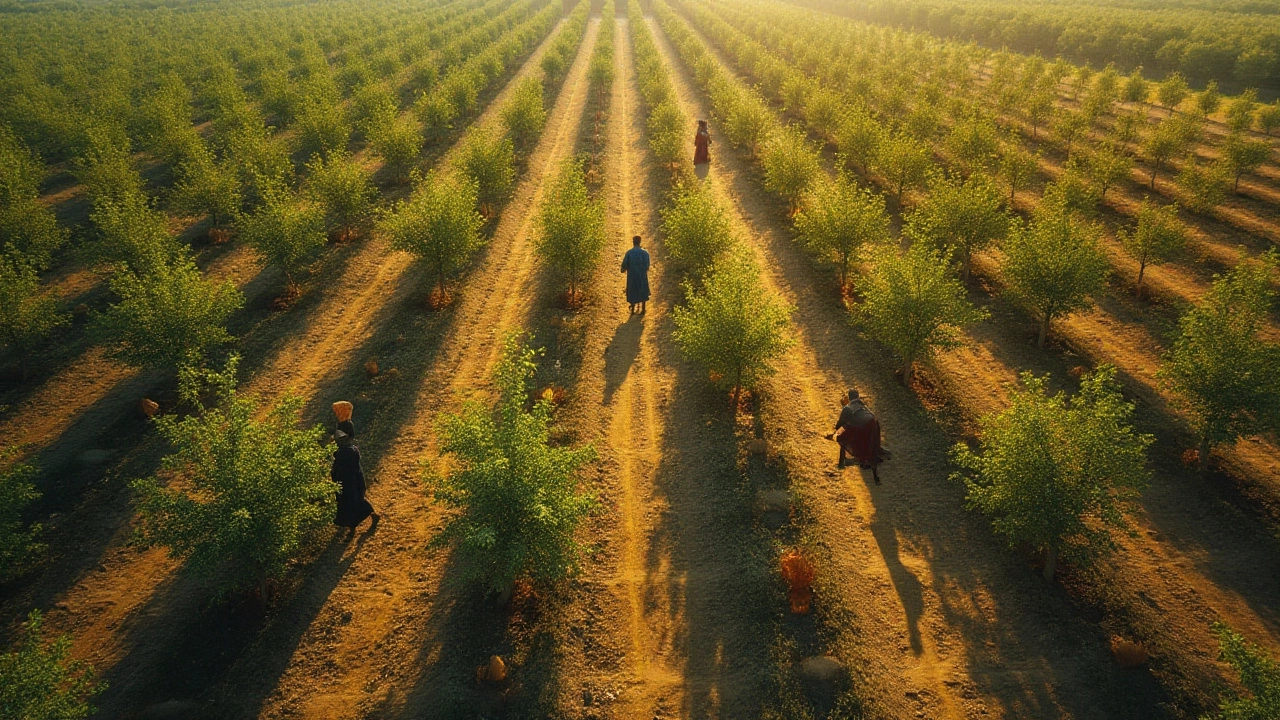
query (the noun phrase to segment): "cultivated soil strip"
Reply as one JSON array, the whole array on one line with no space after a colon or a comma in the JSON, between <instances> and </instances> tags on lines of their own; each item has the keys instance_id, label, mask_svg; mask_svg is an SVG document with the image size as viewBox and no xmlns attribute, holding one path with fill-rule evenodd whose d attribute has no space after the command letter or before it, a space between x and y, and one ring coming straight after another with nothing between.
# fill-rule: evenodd
<instances>
[{"instance_id":1,"label":"cultivated soil strip","mask_svg":"<svg viewBox=\"0 0 1280 720\"><path fill-rule=\"evenodd\" d=\"M738 224L760 258L765 284L796 305L797 347L785 357L763 403L768 437L782 455L815 522L815 540L827 554L823 587L836 594L817 598L853 625L834 645L861 678L870 712L879 717L970 717L1095 717L1116 702L1111 667L1101 641L1087 624L1068 619L1074 614L999 545L986 528L965 514L959 488L947 481L947 438L922 412L913 396L893 384L889 373L850 328L835 304L815 291L815 273L781 226L779 208L749 179L753 171L723 144L713 158L709 182L734 207ZM839 395L850 386L870 396L895 455L883 473L885 484L877 487L855 470L835 472L835 448L821 439L839 410ZM665 40L658 44L673 69L681 101L693 117L708 117L708 109Z\"/></svg>"}]
</instances>

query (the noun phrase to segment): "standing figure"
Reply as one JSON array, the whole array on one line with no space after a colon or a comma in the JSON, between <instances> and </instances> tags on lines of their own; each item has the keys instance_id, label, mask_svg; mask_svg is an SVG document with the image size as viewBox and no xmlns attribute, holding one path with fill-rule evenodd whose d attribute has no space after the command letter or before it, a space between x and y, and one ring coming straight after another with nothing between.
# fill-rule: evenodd
<instances>
[{"instance_id":1,"label":"standing figure","mask_svg":"<svg viewBox=\"0 0 1280 720\"><path fill-rule=\"evenodd\" d=\"M709 164L710 160L709 155L709 147L711 140L706 120L698 120L698 127L695 139L695 148L694 165Z\"/></svg>"},{"instance_id":2,"label":"standing figure","mask_svg":"<svg viewBox=\"0 0 1280 720\"><path fill-rule=\"evenodd\" d=\"M365 479L361 466L360 452L355 443L355 431L353 423L348 419L339 423L334 436L338 446L331 469L331 479L341 487L337 495L337 507L334 524L349 529L345 539L349 540L355 535L355 528L366 518L372 516L370 531L375 529L381 519L365 497Z\"/></svg>"},{"instance_id":3,"label":"standing figure","mask_svg":"<svg viewBox=\"0 0 1280 720\"><path fill-rule=\"evenodd\" d=\"M645 311L646 303L650 296L650 289L647 275L650 265L650 257L646 250L640 247L641 237L637 235L633 237L633 248L625 253L621 265L621 271L627 274L625 295L630 306L630 312L634 314L638 304L642 315Z\"/></svg>"},{"instance_id":4,"label":"standing figure","mask_svg":"<svg viewBox=\"0 0 1280 720\"><path fill-rule=\"evenodd\" d=\"M847 394L847 401L841 411L835 427L835 433L830 436L840 444L838 467L842 468L846 466L846 455L851 461L856 460L862 468L872 468L875 483L879 485L878 466L882 458L880 425L874 415L861 400L857 391L850 388Z\"/></svg>"}]
</instances>

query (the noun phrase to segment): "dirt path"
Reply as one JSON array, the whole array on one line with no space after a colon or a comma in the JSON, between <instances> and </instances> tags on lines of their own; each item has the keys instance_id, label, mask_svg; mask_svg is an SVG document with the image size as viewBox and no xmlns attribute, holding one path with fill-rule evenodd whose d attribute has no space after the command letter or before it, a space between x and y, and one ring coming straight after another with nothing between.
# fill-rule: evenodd
<instances>
[{"instance_id":1,"label":"dirt path","mask_svg":"<svg viewBox=\"0 0 1280 720\"><path fill-rule=\"evenodd\" d=\"M396 312L422 316L406 308L418 284L407 255L390 253L384 238L371 238L353 251L339 274L333 289L312 306L291 312L283 332L249 333L243 338L248 353L265 359L246 387L266 400L286 392L311 393L323 388L358 400L371 392L363 381L363 349L370 340L379 339L389 330L439 331L445 312L408 328L390 323ZM146 686L173 647L173 622L184 628L201 616L207 590L196 583L177 583L166 579L175 567L158 552L140 554L128 545L128 529L119 530L95 569L87 572L58 597L58 608L67 610L66 617L56 617L61 628L74 629L78 650L110 678L127 677L141 686L136 688L116 684L122 695L108 694L102 703L106 711L114 700L128 705L139 701L131 696L157 690ZM316 605L315 596L338 577L322 571L319 580L309 578L302 597L274 617L262 637L271 637L277 628L297 633L296 624L304 622L289 612ZM539 71L540 59L556 33L554 29L474 124L487 127L496 123L504 99L521 78ZM352 558L340 548L330 547L320 561L324 567L348 567ZM327 394L314 400L307 417L320 418L319 408L332 400ZM368 416L363 432L394 420ZM269 645L260 647L266 666L276 662ZM172 682L159 691L181 693L184 683ZM252 642L248 626L236 641ZM494 244L504 242L501 225ZM274 343L273 347L254 347L262 343ZM389 383L383 390L399 390ZM419 342L404 343L417 349ZM403 343L405 332L395 338Z\"/></svg>"},{"instance_id":2,"label":"dirt path","mask_svg":"<svg viewBox=\"0 0 1280 720\"><path fill-rule=\"evenodd\" d=\"M434 423L440 410L455 407L460 399L482 393L506 332L521 328L530 309L527 300L535 268L532 237L537 210L560 162L571 152L586 101L586 70L599 23L593 20L549 117L546 130L529 159L527 173L501 217L483 266L471 277L458 300L457 317L440 342L441 354L416 389L402 389L413 398L398 432L381 456L373 459L370 474L378 483L370 497L386 518L326 597L306 629L261 715L273 717L297 711L308 717L359 717L375 706L388 715L414 715L413 709L403 705L412 689L398 681L420 675L424 669L413 662L432 641L433 612L442 593L447 554L426 548L441 519L440 511L427 503L420 482L419 461L434 454ZM318 687L316 676L327 677Z\"/></svg>"},{"instance_id":3,"label":"dirt path","mask_svg":"<svg viewBox=\"0 0 1280 720\"><path fill-rule=\"evenodd\" d=\"M799 492L814 516L818 541L828 554L828 585L841 595L832 599L851 625L836 644L865 682L868 702L878 716L964 717L982 715L1012 717L1096 717L1126 703L1097 632L1075 617L1060 595L1046 588L992 538L988 530L964 512L960 489L946 480L948 438L922 414L913 396L893 384L885 367L853 333L834 304L814 290L813 272L778 221L781 210L750 181L751 170L731 151L723 148L713 159L710 182L717 192L734 204L739 223L760 257L766 283L796 304L797 349L787 355L768 397L765 414L769 436L801 485ZM846 386L860 388L880 414L887 442L896 452L883 486L874 486L850 471L840 476L832 469L834 449L820 440ZM707 109L676 62L680 98L692 115L706 118ZM675 56L664 40L659 44L670 63Z\"/></svg>"}]
</instances>

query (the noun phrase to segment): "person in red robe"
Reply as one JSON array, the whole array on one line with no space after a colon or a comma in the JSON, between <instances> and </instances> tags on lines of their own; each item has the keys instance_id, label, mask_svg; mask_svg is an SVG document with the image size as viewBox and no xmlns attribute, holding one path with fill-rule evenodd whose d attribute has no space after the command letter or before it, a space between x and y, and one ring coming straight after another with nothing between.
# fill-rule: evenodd
<instances>
[{"instance_id":1,"label":"person in red robe","mask_svg":"<svg viewBox=\"0 0 1280 720\"><path fill-rule=\"evenodd\" d=\"M879 485L878 466L882 458L880 425L874 415L861 400L857 391L850 389L847 394L847 401L840 413L832 437L840 444L838 467L842 468L855 459L861 467L872 469L874 482Z\"/></svg>"},{"instance_id":2,"label":"person in red robe","mask_svg":"<svg viewBox=\"0 0 1280 720\"><path fill-rule=\"evenodd\" d=\"M693 161L695 165L709 164L709 147L711 140L706 120L699 120L697 132L695 138L695 156Z\"/></svg>"}]
</instances>

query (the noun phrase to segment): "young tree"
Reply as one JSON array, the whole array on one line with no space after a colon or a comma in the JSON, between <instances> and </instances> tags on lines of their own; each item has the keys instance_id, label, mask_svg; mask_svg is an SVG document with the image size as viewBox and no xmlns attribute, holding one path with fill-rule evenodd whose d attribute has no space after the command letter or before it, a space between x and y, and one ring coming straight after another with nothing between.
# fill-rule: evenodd
<instances>
[{"instance_id":1,"label":"young tree","mask_svg":"<svg viewBox=\"0 0 1280 720\"><path fill-rule=\"evenodd\" d=\"M747 148L752 158L756 157L770 138L774 129L775 120L772 111L755 90L740 92L733 103L721 115L725 117L725 125L731 139L737 144Z\"/></svg>"},{"instance_id":2,"label":"young tree","mask_svg":"<svg viewBox=\"0 0 1280 720\"><path fill-rule=\"evenodd\" d=\"M1272 132L1276 127L1280 127L1280 98L1272 103L1263 106L1257 111L1256 118L1258 129L1267 136L1271 136Z\"/></svg>"},{"instance_id":3,"label":"young tree","mask_svg":"<svg viewBox=\"0 0 1280 720\"><path fill-rule=\"evenodd\" d=\"M68 322L66 315L58 312L56 299L41 291L39 278L34 269L17 260L0 254L0 346L6 347L18 357L20 375L25 378L34 352L54 330Z\"/></svg>"},{"instance_id":4,"label":"young tree","mask_svg":"<svg viewBox=\"0 0 1280 720\"><path fill-rule=\"evenodd\" d=\"M984 319L987 314L975 308L968 302L963 284L953 277L946 254L923 243L915 243L905 254L886 248L877 255L870 274L860 279L856 285L864 301L853 309L854 318L865 326L873 337L893 350L902 363L901 376L903 384L909 384L915 360L928 360L935 351L960 346L964 326Z\"/></svg>"},{"instance_id":5,"label":"young tree","mask_svg":"<svg viewBox=\"0 0 1280 720\"><path fill-rule=\"evenodd\" d=\"M999 155L1000 146L998 130L991 121L980 117L971 117L962 120L953 126L945 141L946 150L964 169L967 174L984 173L995 163Z\"/></svg>"},{"instance_id":6,"label":"young tree","mask_svg":"<svg viewBox=\"0 0 1280 720\"><path fill-rule=\"evenodd\" d=\"M1176 180L1186 194L1187 206L1196 212L1206 213L1210 211L1224 200L1232 181L1232 169L1227 161L1221 160L1203 165L1193 154L1189 154Z\"/></svg>"},{"instance_id":7,"label":"young tree","mask_svg":"<svg viewBox=\"0 0 1280 720\"><path fill-rule=\"evenodd\" d=\"M1234 442L1240 438L1280 427L1280 345L1260 338L1274 298L1272 284L1278 258L1273 254L1261 260L1242 259L1231 271L1217 279L1200 303L1182 316L1174 344L1164 357L1157 375L1176 396L1179 405L1189 416L1199 442L1201 475L1208 473L1210 453L1215 445Z\"/></svg>"},{"instance_id":8,"label":"young tree","mask_svg":"<svg viewBox=\"0 0 1280 720\"><path fill-rule=\"evenodd\" d=\"M43 630L43 615L37 610L32 610L13 649L0 657L0 705L6 717L24 720L78 720L96 713L96 708L91 704L92 698L107 688L106 684L98 681L91 665L71 658L72 638L66 634L46 643Z\"/></svg>"},{"instance_id":9,"label":"young tree","mask_svg":"<svg viewBox=\"0 0 1280 720\"><path fill-rule=\"evenodd\" d=\"M1233 188L1238 191L1242 177L1253 173L1267 161L1271 153L1271 144L1266 140L1251 140L1241 134L1233 133L1222 143L1222 153L1234 177L1234 183Z\"/></svg>"},{"instance_id":10,"label":"young tree","mask_svg":"<svg viewBox=\"0 0 1280 720\"><path fill-rule=\"evenodd\" d=\"M1130 176L1134 163L1132 158L1126 154L1118 152L1109 146L1104 144L1094 149L1088 156L1086 162L1086 168L1090 179L1100 192L1100 199L1104 200L1108 191L1117 184Z\"/></svg>"},{"instance_id":11,"label":"young tree","mask_svg":"<svg viewBox=\"0 0 1280 720\"><path fill-rule=\"evenodd\" d=\"M605 233L605 209L603 200L591 198L585 183L584 157L567 158L562 165L555 183L544 200L538 219L541 232L537 241L537 248L544 261L567 279L569 304L575 304L579 295L579 281L597 262L607 240Z\"/></svg>"},{"instance_id":12,"label":"young tree","mask_svg":"<svg viewBox=\"0 0 1280 720\"><path fill-rule=\"evenodd\" d=\"M244 241L258 251L270 265L281 268L288 292L297 292L296 278L318 255L327 241L324 229L324 212L321 206L309 200L296 197L294 193L283 187L269 190L259 210L241 221L240 234Z\"/></svg>"},{"instance_id":13,"label":"young tree","mask_svg":"<svg viewBox=\"0 0 1280 720\"><path fill-rule=\"evenodd\" d=\"M366 225L372 217L377 192L372 183L372 173L360 163L344 152L333 152L326 158L314 158L308 165L309 172L305 184L305 194L314 203L315 209L321 213L325 230L348 236Z\"/></svg>"},{"instance_id":14,"label":"young tree","mask_svg":"<svg viewBox=\"0 0 1280 720\"><path fill-rule=\"evenodd\" d=\"M1065 165L1063 172L1055 179L1044 187L1042 205L1087 216L1095 215L1102 196L1101 189L1086 176L1087 168L1082 168L1080 162L1072 161Z\"/></svg>"},{"instance_id":15,"label":"young tree","mask_svg":"<svg viewBox=\"0 0 1280 720\"><path fill-rule=\"evenodd\" d=\"M1146 117L1139 111L1119 113L1112 126L1111 137L1116 149L1128 154L1129 150L1129 145L1141 139L1141 131L1146 125Z\"/></svg>"},{"instance_id":16,"label":"young tree","mask_svg":"<svg viewBox=\"0 0 1280 720\"><path fill-rule=\"evenodd\" d=\"M691 154L687 152L687 121L673 99L665 99L653 106L646 123L649 146L655 157L669 168L674 169L689 161Z\"/></svg>"},{"instance_id":17,"label":"young tree","mask_svg":"<svg viewBox=\"0 0 1280 720\"><path fill-rule=\"evenodd\" d=\"M887 178L894 190L896 199L900 204L905 189L918 183L924 178L928 169L932 164L931 154L928 146L907 135L895 134L885 138L878 149L876 161L877 169Z\"/></svg>"},{"instance_id":18,"label":"young tree","mask_svg":"<svg viewBox=\"0 0 1280 720\"><path fill-rule=\"evenodd\" d=\"M1264 649L1251 643L1224 623L1216 622L1212 629L1218 640L1222 657L1239 675L1241 684L1248 692L1248 697L1231 696L1220 703L1217 713L1211 716L1203 716L1208 720L1268 720L1280 716L1280 663L1268 655Z\"/></svg>"},{"instance_id":19,"label":"young tree","mask_svg":"<svg viewBox=\"0 0 1280 720\"><path fill-rule=\"evenodd\" d=\"M976 174L963 181L936 174L930 181L928 196L906 217L906 232L916 242L923 243L940 252L949 262L960 261L962 279L966 282L970 279L973 255L1005 237L1010 228L1011 219L1002 206L1002 193L984 175Z\"/></svg>"},{"instance_id":20,"label":"young tree","mask_svg":"<svg viewBox=\"0 0 1280 720\"><path fill-rule=\"evenodd\" d=\"M494 134L484 129L479 129L472 133L463 146L458 164L459 168L476 186L480 212L486 218L492 218L497 204L505 200L511 190L515 174L514 144L509 137L496 138Z\"/></svg>"},{"instance_id":21,"label":"young tree","mask_svg":"<svg viewBox=\"0 0 1280 720\"><path fill-rule=\"evenodd\" d=\"M38 157L23 144L5 126L0 126L0 252L25 262L38 272L49 267L52 256L65 241L68 235L67 231L59 226L52 211L39 202L38 197L45 170Z\"/></svg>"},{"instance_id":22,"label":"young tree","mask_svg":"<svg viewBox=\"0 0 1280 720\"><path fill-rule=\"evenodd\" d=\"M455 510L434 543L453 544L466 560L463 564L470 580L483 582L488 590L500 592L526 577L538 583L555 583L575 571L585 548L575 537L582 520L597 506L593 492L582 490L581 469L596 458L592 446L573 449L552 445L550 435L554 406L549 397L539 398L529 407L528 384L535 371L536 352L525 347L516 336L508 336L493 377L499 396L492 410L473 400L459 414L440 417L441 452L452 459L447 474L428 470L427 487L436 501Z\"/></svg>"},{"instance_id":23,"label":"young tree","mask_svg":"<svg viewBox=\"0 0 1280 720\"><path fill-rule=\"evenodd\" d=\"M1044 208L1028 227L1011 232L1003 246L1007 257L1003 267L1004 276L1013 295L1037 316L1040 322L1037 346L1043 348L1053 320L1090 307L1092 303L1091 296L1102 290L1109 268L1108 260L1099 243L1099 231L1094 225L1081 221L1060 208Z\"/></svg>"},{"instance_id":24,"label":"young tree","mask_svg":"<svg viewBox=\"0 0 1280 720\"><path fill-rule=\"evenodd\" d=\"M182 253L181 247L169 232L167 217L153 208L148 198L140 193L129 192L115 196L102 195L94 199L90 220L97 227L99 239L85 251L94 260L101 263L122 266L139 273L151 272L152 268L171 262Z\"/></svg>"},{"instance_id":25,"label":"young tree","mask_svg":"<svg viewBox=\"0 0 1280 720\"><path fill-rule=\"evenodd\" d=\"M803 131L796 127L788 127L774 134L765 145L761 158L766 188L787 201L792 217L799 210L800 200L821 172L818 153L807 140Z\"/></svg>"},{"instance_id":26,"label":"young tree","mask_svg":"<svg viewBox=\"0 0 1280 720\"><path fill-rule=\"evenodd\" d=\"M863 106L858 106L842 118L837 127L835 141L844 162L865 175L877 156L880 144L886 133Z\"/></svg>"},{"instance_id":27,"label":"young tree","mask_svg":"<svg viewBox=\"0 0 1280 720\"><path fill-rule=\"evenodd\" d=\"M516 89L500 115L509 135L518 149L525 151L529 149L540 134L546 121L542 83L536 78L530 77L524 79Z\"/></svg>"},{"instance_id":28,"label":"young tree","mask_svg":"<svg viewBox=\"0 0 1280 720\"><path fill-rule=\"evenodd\" d=\"M1126 102L1133 103L1145 103L1150 93L1150 86L1147 80L1141 74L1142 68L1138 67L1126 78L1121 91L1121 99Z\"/></svg>"},{"instance_id":29,"label":"young tree","mask_svg":"<svg viewBox=\"0 0 1280 720\"><path fill-rule=\"evenodd\" d=\"M1197 109L1202 115L1209 116L1216 112L1222 104L1222 96L1218 89L1218 83L1214 80L1210 80L1207 84L1205 90L1198 94L1196 98L1196 105Z\"/></svg>"},{"instance_id":30,"label":"young tree","mask_svg":"<svg viewBox=\"0 0 1280 720\"><path fill-rule=\"evenodd\" d=\"M1039 153L1034 154L1024 149L1018 142L1012 140L1004 146L1002 151L999 170L1010 190L1008 205L1012 209L1016 196L1016 191L1028 187L1039 170Z\"/></svg>"},{"instance_id":31,"label":"young tree","mask_svg":"<svg viewBox=\"0 0 1280 720\"><path fill-rule=\"evenodd\" d=\"M834 181L817 183L811 188L794 221L798 236L810 249L824 258L834 260L838 269L841 288L847 288L849 267L862 249L886 243L890 240L888 217L883 197L861 188L850 178L841 173Z\"/></svg>"},{"instance_id":32,"label":"young tree","mask_svg":"<svg viewBox=\"0 0 1280 720\"><path fill-rule=\"evenodd\" d=\"M483 244L479 232L485 221L476 210L476 185L452 173L433 171L423 180L410 198L399 203L383 222L382 229L391 239L395 248L409 252L426 261L436 276L436 304L444 304L448 297L445 284L448 277L465 263L473 251Z\"/></svg>"},{"instance_id":33,"label":"young tree","mask_svg":"<svg viewBox=\"0 0 1280 720\"><path fill-rule=\"evenodd\" d=\"M422 127L416 119L410 116L401 117L393 114L384 121L368 129L366 134L373 151L382 158L391 176L398 181L406 178L418 159L423 142Z\"/></svg>"},{"instance_id":34,"label":"young tree","mask_svg":"<svg viewBox=\"0 0 1280 720\"><path fill-rule=\"evenodd\" d=\"M227 594L258 587L267 600L267 583L283 575L311 535L331 522L336 487L329 477L323 427L298 428L303 399L287 395L263 413L256 398L235 391L237 359L234 355L223 372L185 372L182 381L184 399L198 407L195 415L164 415L155 420L158 430L174 451L163 460L157 475L132 482L140 519L138 538L143 547L163 547L200 574L218 573L219 587ZM216 392L216 404L207 407L198 399L206 382Z\"/></svg>"},{"instance_id":35,"label":"young tree","mask_svg":"<svg viewBox=\"0 0 1280 720\"><path fill-rule=\"evenodd\" d=\"M774 362L793 344L788 332L790 308L761 288L758 269L743 253L725 255L715 265L699 290L686 282L687 305L675 307L672 312L676 328L674 336L683 353L701 365L731 391L735 413L743 390L754 389L761 380L775 372Z\"/></svg>"},{"instance_id":36,"label":"young tree","mask_svg":"<svg viewBox=\"0 0 1280 720\"><path fill-rule=\"evenodd\" d=\"M1146 266L1163 263L1185 246L1187 235L1186 227L1178 220L1176 205L1160 206L1146 198L1136 212L1137 224L1130 234L1122 230L1118 233L1120 241L1132 257L1140 263L1136 284L1136 291L1141 291Z\"/></svg>"},{"instance_id":37,"label":"young tree","mask_svg":"<svg viewBox=\"0 0 1280 720\"><path fill-rule=\"evenodd\" d=\"M211 152L202 143L191 154L190 158L178 166L178 179L172 191L172 203L181 210L196 214L207 214L214 229L222 229L239 215L244 201L244 197L236 169L228 164L216 162Z\"/></svg>"},{"instance_id":38,"label":"young tree","mask_svg":"<svg viewBox=\"0 0 1280 720\"><path fill-rule=\"evenodd\" d=\"M42 530L41 523L24 523L23 516L30 504L41 497L32 482L37 470L29 464L15 462L16 448L0 449L0 581L6 582L19 576L29 570L46 548L39 540Z\"/></svg>"},{"instance_id":39,"label":"young tree","mask_svg":"<svg viewBox=\"0 0 1280 720\"><path fill-rule=\"evenodd\" d=\"M1024 389L1012 391L1010 408L981 418L980 451L975 453L967 444L957 444L952 453L954 462L962 469L953 476L967 487L967 505L992 517L993 529L1014 544L1027 543L1045 552L1044 577L1052 581L1061 554L1081 561L1112 546L1110 528L1129 530L1125 515L1149 481L1145 452L1155 438L1134 432L1130 421L1135 406L1123 400L1113 367L1104 365L1082 378L1080 393L1068 400L1063 393L1047 394L1047 379L1022 374Z\"/></svg>"},{"instance_id":40,"label":"young tree","mask_svg":"<svg viewBox=\"0 0 1280 720\"><path fill-rule=\"evenodd\" d=\"M661 209L663 237L665 249L677 265L696 278L702 278L707 272L737 241L727 214L708 189L702 183L692 182L677 186L669 203Z\"/></svg>"},{"instance_id":41,"label":"young tree","mask_svg":"<svg viewBox=\"0 0 1280 720\"><path fill-rule=\"evenodd\" d=\"M131 364L141 366L157 365L167 368L182 368L200 365L209 351L232 340L225 327L229 316L243 305L243 296L229 280L218 284L203 278L192 260L181 258L170 263L159 265L150 273L141 275L126 271L117 272L110 282L111 289L120 299L105 312L91 317L91 334L107 345L113 355Z\"/></svg>"},{"instance_id":42,"label":"young tree","mask_svg":"<svg viewBox=\"0 0 1280 720\"><path fill-rule=\"evenodd\" d=\"M1078 141L1085 137L1088 129L1088 120L1083 115L1064 109L1059 112L1055 118L1051 127L1053 135L1066 154L1070 158L1073 154L1074 147Z\"/></svg>"},{"instance_id":43,"label":"young tree","mask_svg":"<svg viewBox=\"0 0 1280 720\"><path fill-rule=\"evenodd\" d=\"M1151 165L1150 186L1154 189L1158 172L1171 158L1183 152L1187 146L1185 135L1172 121L1166 121L1158 125L1147 137L1143 144L1142 153Z\"/></svg>"},{"instance_id":44,"label":"young tree","mask_svg":"<svg viewBox=\"0 0 1280 720\"><path fill-rule=\"evenodd\" d=\"M1158 85L1156 93L1159 103L1168 109L1170 117L1178 105L1186 99L1190 91L1186 82L1180 73L1174 72L1167 79Z\"/></svg>"},{"instance_id":45,"label":"young tree","mask_svg":"<svg viewBox=\"0 0 1280 720\"><path fill-rule=\"evenodd\" d=\"M319 154L327 158L334 153L346 151L352 128L346 118L341 104L317 98L309 98L303 104L295 123L298 129L298 137L299 149L306 155Z\"/></svg>"},{"instance_id":46,"label":"young tree","mask_svg":"<svg viewBox=\"0 0 1280 720\"><path fill-rule=\"evenodd\" d=\"M1251 88L1244 91L1229 104L1226 112L1227 122L1230 132L1235 133L1245 133L1253 124L1255 107L1257 103L1257 91Z\"/></svg>"},{"instance_id":47,"label":"young tree","mask_svg":"<svg viewBox=\"0 0 1280 720\"><path fill-rule=\"evenodd\" d=\"M1038 139L1038 130L1052 117L1055 106L1055 96L1051 90L1036 92L1025 101L1024 108L1024 117L1031 126L1033 133L1033 139Z\"/></svg>"}]
</instances>

